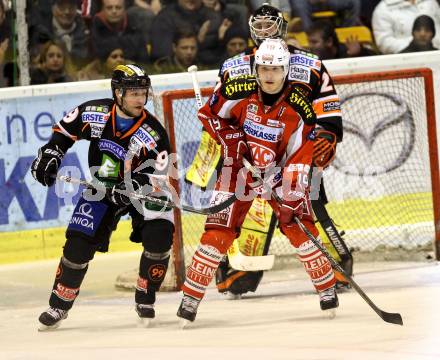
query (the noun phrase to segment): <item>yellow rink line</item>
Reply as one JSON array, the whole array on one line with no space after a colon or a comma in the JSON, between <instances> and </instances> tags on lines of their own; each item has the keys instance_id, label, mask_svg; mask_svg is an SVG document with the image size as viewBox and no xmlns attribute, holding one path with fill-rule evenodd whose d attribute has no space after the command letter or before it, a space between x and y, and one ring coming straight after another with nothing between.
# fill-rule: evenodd
<instances>
[{"instance_id":1,"label":"yellow rink line","mask_svg":"<svg viewBox=\"0 0 440 360\"><path fill-rule=\"evenodd\" d=\"M58 227L56 228L51 228L0 233L0 264L15 263L38 260L57 258L61 256L62 252L62 247L65 242L65 233L66 227ZM120 221L117 229L112 235L109 248L110 252L135 251L141 249L139 244L135 244L129 240L131 229L131 221Z\"/></svg>"},{"instance_id":2,"label":"yellow rink line","mask_svg":"<svg viewBox=\"0 0 440 360\"><path fill-rule=\"evenodd\" d=\"M395 195L373 200L349 200L329 203L327 209L334 220L343 230L352 230L374 228L405 224L411 224L429 221L433 221L432 193L415 193L417 194ZM58 258L62 253L62 247L65 241L65 227L0 233L0 264L21 262L45 259ZM199 242L206 216L185 214L182 216L184 240L185 246L195 246ZM131 221L120 221L117 230L113 233L110 243L110 252L134 251L139 249L139 245L128 240L131 230Z\"/></svg>"},{"instance_id":3,"label":"yellow rink line","mask_svg":"<svg viewBox=\"0 0 440 360\"><path fill-rule=\"evenodd\" d=\"M327 205L327 209L330 215L337 224L344 230L356 230L394 226L404 224L413 224L434 221L433 216L432 193L424 192L426 193L419 193L400 195L391 195L377 199L365 200L355 199L338 202L332 202ZM198 242L204 226L205 217L200 215L184 214L182 218L183 224L184 245L195 246Z\"/></svg>"},{"instance_id":4,"label":"yellow rink line","mask_svg":"<svg viewBox=\"0 0 440 360\"><path fill-rule=\"evenodd\" d=\"M392 226L396 226L402 224L413 224L434 221L433 212L432 193L424 192L426 193L419 193L387 196L379 199L365 200L348 200L341 202L332 202L328 204L327 209L330 215L336 223L346 230L356 230Z\"/></svg>"}]
</instances>

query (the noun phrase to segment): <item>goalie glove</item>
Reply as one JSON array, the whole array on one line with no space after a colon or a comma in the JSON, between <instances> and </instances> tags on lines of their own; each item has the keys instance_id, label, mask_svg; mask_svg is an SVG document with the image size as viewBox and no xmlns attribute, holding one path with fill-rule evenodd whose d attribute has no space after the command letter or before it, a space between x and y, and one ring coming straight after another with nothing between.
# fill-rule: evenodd
<instances>
[{"instance_id":1,"label":"goalie glove","mask_svg":"<svg viewBox=\"0 0 440 360\"><path fill-rule=\"evenodd\" d=\"M35 180L36 180L45 186L51 186L55 183L58 170L62 160L65 154L58 145L50 144L46 144L38 150L38 155L33 161L31 165L31 173Z\"/></svg>"},{"instance_id":2,"label":"goalie glove","mask_svg":"<svg viewBox=\"0 0 440 360\"><path fill-rule=\"evenodd\" d=\"M328 167L334 158L336 153L336 135L329 131L322 129L316 129L314 135L314 142L313 161L313 165L317 167L324 168Z\"/></svg>"},{"instance_id":3,"label":"goalie glove","mask_svg":"<svg viewBox=\"0 0 440 360\"><path fill-rule=\"evenodd\" d=\"M228 166L230 165L234 168L239 169L243 167L243 157L248 153L248 149L247 145L245 141L245 136L244 132L240 129L236 128L232 126L227 127L223 128L216 132L217 137L221 145L222 156L224 160L224 164Z\"/></svg>"}]
</instances>

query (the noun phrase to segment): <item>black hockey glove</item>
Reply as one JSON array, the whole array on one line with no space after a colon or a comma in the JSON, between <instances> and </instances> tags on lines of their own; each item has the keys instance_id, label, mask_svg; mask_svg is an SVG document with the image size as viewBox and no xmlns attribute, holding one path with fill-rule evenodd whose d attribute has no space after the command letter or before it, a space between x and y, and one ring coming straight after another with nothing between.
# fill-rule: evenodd
<instances>
[{"instance_id":1,"label":"black hockey glove","mask_svg":"<svg viewBox=\"0 0 440 360\"><path fill-rule=\"evenodd\" d=\"M136 191L141 188L141 184L135 179L131 179L133 189L127 190L127 187L125 181L121 181L121 182L108 189L107 190L107 198L114 204L122 207L130 205L132 201L129 196L120 192L125 192L128 194L129 191Z\"/></svg>"},{"instance_id":2,"label":"black hockey glove","mask_svg":"<svg viewBox=\"0 0 440 360\"><path fill-rule=\"evenodd\" d=\"M60 148L58 145L48 144L39 149L37 158L34 159L31 166L31 173L34 178L44 186L52 186L55 182L58 169L64 156L64 152Z\"/></svg>"}]
</instances>

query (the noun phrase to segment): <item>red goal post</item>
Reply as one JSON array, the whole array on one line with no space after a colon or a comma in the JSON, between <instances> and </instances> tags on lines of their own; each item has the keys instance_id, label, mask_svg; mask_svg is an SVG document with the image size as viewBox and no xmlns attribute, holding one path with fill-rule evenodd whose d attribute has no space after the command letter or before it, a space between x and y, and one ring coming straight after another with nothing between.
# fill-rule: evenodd
<instances>
[{"instance_id":1,"label":"red goal post","mask_svg":"<svg viewBox=\"0 0 440 360\"><path fill-rule=\"evenodd\" d=\"M344 140L338 147L337 155L333 165L325 172L324 181L329 199L329 213L345 232L348 245L366 251L373 251L381 247L392 248L400 247L417 248L433 242L436 260L440 260L440 184L432 70L425 68L338 76L333 78L341 99L344 127ZM197 148L201 126L196 116L197 108L193 89L167 91L161 94L164 123L169 132L172 151L180 156L177 166L179 178L174 184L184 203L190 186L184 182L184 171L189 165ZM174 237L173 257L176 288L180 288L184 278L185 268L194 252L203 229L204 216L185 214L175 210L176 231ZM275 233L270 252L279 256L290 255L293 251L281 234ZM212 88L202 88L202 96L206 99L212 92Z\"/></svg>"}]
</instances>

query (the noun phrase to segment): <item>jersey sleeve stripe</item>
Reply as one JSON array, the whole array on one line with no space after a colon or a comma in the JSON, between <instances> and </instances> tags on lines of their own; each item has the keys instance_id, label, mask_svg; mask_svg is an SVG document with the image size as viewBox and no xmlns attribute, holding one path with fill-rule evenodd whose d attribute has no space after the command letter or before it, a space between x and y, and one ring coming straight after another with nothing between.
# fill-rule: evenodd
<instances>
[{"instance_id":1,"label":"jersey sleeve stripe","mask_svg":"<svg viewBox=\"0 0 440 360\"><path fill-rule=\"evenodd\" d=\"M297 130L293 133L291 135L288 142L286 150L286 159L288 160L292 155L296 153L301 146L303 142L302 141L302 135L304 127L304 123L302 120L301 124Z\"/></svg>"},{"instance_id":2,"label":"jersey sleeve stripe","mask_svg":"<svg viewBox=\"0 0 440 360\"><path fill-rule=\"evenodd\" d=\"M244 99L240 99L236 100L228 100L222 105L221 109L217 113L219 117L226 119L230 118L230 112L234 106L243 100Z\"/></svg>"},{"instance_id":3,"label":"jersey sleeve stripe","mask_svg":"<svg viewBox=\"0 0 440 360\"><path fill-rule=\"evenodd\" d=\"M72 135L66 130L62 127L60 123L58 123L54 129L53 127L53 131L56 132L62 133L64 135L75 141L77 140L77 137L73 135Z\"/></svg>"},{"instance_id":4,"label":"jersey sleeve stripe","mask_svg":"<svg viewBox=\"0 0 440 360\"><path fill-rule=\"evenodd\" d=\"M318 99L313 102L313 106L317 119L321 118L333 116L341 116L341 113L339 97L335 95L332 95L324 97Z\"/></svg>"}]
</instances>

